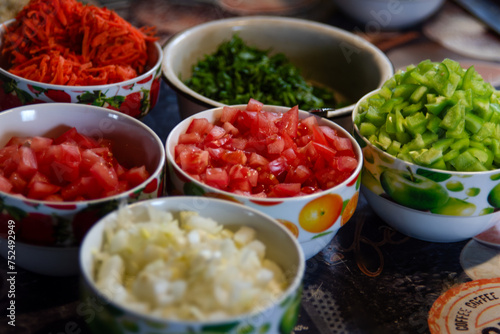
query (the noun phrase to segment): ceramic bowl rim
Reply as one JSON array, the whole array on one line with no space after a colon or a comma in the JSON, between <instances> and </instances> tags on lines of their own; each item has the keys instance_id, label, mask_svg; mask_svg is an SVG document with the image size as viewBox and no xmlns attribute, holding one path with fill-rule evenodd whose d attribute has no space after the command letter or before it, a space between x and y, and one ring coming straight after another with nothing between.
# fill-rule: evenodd
<instances>
[{"instance_id":1,"label":"ceramic bowl rim","mask_svg":"<svg viewBox=\"0 0 500 334\"><path fill-rule=\"evenodd\" d=\"M468 220L472 220L479 217L486 217L492 215L498 214L500 212L491 212L483 215L461 216L438 214L408 207L400 204L392 200L380 195L375 193L362 184L360 188L364 191L369 191L374 195L384 200L384 202L388 203L398 208L406 210L416 215L423 215L431 217L438 219L441 217L445 217L448 219L462 220L463 221Z\"/></svg>"},{"instance_id":2,"label":"ceramic bowl rim","mask_svg":"<svg viewBox=\"0 0 500 334\"><path fill-rule=\"evenodd\" d=\"M42 85L45 87L57 90L102 90L129 85L142 80L154 74L161 65L163 61L163 50L160 44L156 41L154 42L145 42L148 44L154 45L158 58L152 67L144 73L128 80L115 83L100 85L87 85L83 86L63 85L59 85L35 81L18 76L0 67L0 74L18 81L22 81L34 86L38 86ZM0 24L0 37L5 32L6 26L15 22L15 18ZM1 49L1 42L0 47Z\"/></svg>"},{"instance_id":3,"label":"ceramic bowl rim","mask_svg":"<svg viewBox=\"0 0 500 334\"><path fill-rule=\"evenodd\" d=\"M162 64L162 77L170 87L179 94L191 101L209 108L224 106L224 104L206 97L198 93L185 85L172 68L170 55L177 44L195 34L199 34L205 30L214 30L222 28L229 28L237 26L249 26L269 24L274 25L281 25L285 24L307 30L312 30L325 35L339 37L354 44L373 55L376 63L380 64L381 75L378 86L380 87L394 72L394 66L386 54L374 45L363 38L346 30L330 25L305 19L267 15L258 15L254 16L245 16L221 19L211 21L197 25L179 32L174 35L164 44L163 51L165 55ZM350 105L337 109L336 117L348 114L355 108L355 102Z\"/></svg>"},{"instance_id":4,"label":"ceramic bowl rim","mask_svg":"<svg viewBox=\"0 0 500 334\"><path fill-rule=\"evenodd\" d=\"M491 174L500 173L500 168L484 171L459 171L445 170L428 167L420 165L410 162L403 160L386 152L372 144L368 139L359 132L359 128L355 122L356 115L358 114L358 110L362 102L372 95L374 95L380 91L380 89L376 89L368 93L358 100L354 108L352 113L352 117L353 131L355 131L357 136L368 146L372 149L376 151L380 155L392 159L400 163L417 168L425 169L433 172L440 173L444 173L449 174L455 176L465 175L469 176L478 175L486 175Z\"/></svg>"},{"instance_id":5,"label":"ceramic bowl rim","mask_svg":"<svg viewBox=\"0 0 500 334\"><path fill-rule=\"evenodd\" d=\"M35 204L54 205L62 207L69 206L85 206L115 200L120 200L124 198L128 198L129 195L142 188L160 175L166 163L166 156L163 143L157 134L148 126L144 123L133 117L114 110L96 106L82 104L68 103L52 103L48 103L25 105L0 112L0 120L2 119L2 115L6 115L12 113L18 113L23 110L36 108L38 106L43 106L59 108L65 108L70 111L72 108L85 109L90 109L94 112L105 114L112 114L119 117L115 119L117 120L121 117L147 132L155 141L159 149L159 159L158 164L155 168L150 177L140 184L124 192L111 196L96 199L80 201L51 201L39 200L18 196L14 194L7 193L0 191L0 195L2 195L16 200L20 200L26 203Z\"/></svg>"},{"instance_id":6,"label":"ceramic bowl rim","mask_svg":"<svg viewBox=\"0 0 500 334\"><path fill-rule=\"evenodd\" d=\"M294 202L308 200L325 195L331 192L344 187L355 179L362 172L363 162L363 158L362 149L359 144L352 135L338 124L328 119L319 117L319 119L335 129L341 132L345 137L349 138L353 146L354 151L357 156L357 165L355 169L348 178L336 186L329 188L310 194L291 197L266 197L264 198L240 195L213 187L197 180L193 178L179 167L169 149L170 143L177 138L173 138L174 129L175 130L191 121L192 119L197 118L204 117L205 114L216 113L224 107L214 107L216 108L207 109L184 119L173 128L167 137L165 147L167 163L169 163L184 177L195 184L211 190L216 193L221 193L237 199L242 199L263 202ZM263 110L267 108L274 108L279 112L283 112L290 109L289 107L270 105L264 105ZM299 120L301 115L313 115L305 111L299 109ZM239 105L232 105L229 107L241 108L245 109L246 105L243 104Z\"/></svg>"},{"instance_id":7,"label":"ceramic bowl rim","mask_svg":"<svg viewBox=\"0 0 500 334\"><path fill-rule=\"evenodd\" d=\"M117 211L115 210L105 215L94 224L85 236L81 244L78 259L79 268L85 282L90 289L100 297L106 299L110 304L131 314L137 318L163 323L173 323L183 325L194 325L198 324L209 325L228 323L240 320L248 319L270 310L278 306L295 292L300 290L305 273L305 259L303 250L299 243L289 230L269 215L256 209L246 206L220 199L212 198L205 198L210 202L221 205L226 205L235 207L251 212L256 216L266 219L285 233L297 252L298 256L298 266L296 272L285 291L274 301L264 309L256 310L235 316L220 320L209 320L203 321L170 319L139 312L129 308L106 297L96 285L94 281L89 274L89 269L84 264L84 254L83 249L90 247L85 245L89 243L91 232L117 215ZM150 199L126 205L130 208L139 207L145 207L153 203L159 203L172 200L181 202L188 200L192 200L192 196L175 196Z\"/></svg>"}]
</instances>

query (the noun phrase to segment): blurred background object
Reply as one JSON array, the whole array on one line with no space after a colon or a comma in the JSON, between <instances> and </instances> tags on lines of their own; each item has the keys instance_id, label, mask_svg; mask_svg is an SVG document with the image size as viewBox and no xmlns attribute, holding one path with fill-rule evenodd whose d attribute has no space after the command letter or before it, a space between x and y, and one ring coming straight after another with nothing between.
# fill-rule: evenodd
<instances>
[{"instance_id":1,"label":"blurred background object","mask_svg":"<svg viewBox=\"0 0 500 334\"><path fill-rule=\"evenodd\" d=\"M445 1L443 0L403 0L399 1L381 0L352 0L348 1L342 0L334 0L334 2L340 10L358 22L365 25L367 30L373 29L382 30L392 30L409 28L423 21L431 16L438 11Z\"/></svg>"},{"instance_id":2,"label":"blurred background object","mask_svg":"<svg viewBox=\"0 0 500 334\"><path fill-rule=\"evenodd\" d=\"M15 17L18 12L30 1L28 0L2 0L0 3L0 22L4 22L11 19Z\"/></svg>"}]
</instances>

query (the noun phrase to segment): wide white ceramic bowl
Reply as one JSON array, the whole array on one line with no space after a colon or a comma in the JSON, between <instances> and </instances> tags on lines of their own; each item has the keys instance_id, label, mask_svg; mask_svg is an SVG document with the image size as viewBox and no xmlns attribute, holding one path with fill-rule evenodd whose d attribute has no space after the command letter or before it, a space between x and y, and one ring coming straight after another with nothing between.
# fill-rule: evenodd
<instances>
[{"instance_id":1,"label":"wide white ceramic bowl","mask_svg":"<svg viewBox=\"0 0 500 334\"><path fill-rule=\"evenodd\" d=\"M163 50L165 55L162 65L163 76L167 83L177 92L180 115L185 118L208 108L219 107L224 104L201 95L186 86L183 81L191 76L193 66L206 55L213 53L222 42L230 40L233 34L237 33L248 44L264 50L271 49L271 54L282 53L298 68L305 79L333 89L352 104L338 110L336 122L349 129L351 121L350 114L356 101L368 92L381 86L394 72L392 64L385 54L373 45L357 35L332 26L303 19L267 16L250 16L217 20L196 26L181 32L169 39Z\"/></svg>"},{"instance_id":2,"label":"wide white ceramic bowl","mask_svg":"<svg viewBox=\"0 0 500 334\"><path fill-rule=\"evenodd\" d=\"M269 216L252 208L222 200L201 197L178 196L155 199L133 204L130 207L133 213L140 213L148 206L175 214L181 211L186 210L198 212L200 216L213 219L228 229L236 230L241 226L247 226L256 230L256 239L262 241L266 246L266 257L280 266L284 272L289 284L284 293L263 310L219 321L179 321L140 313L108 299L105 293L96 287L94 279L94 261L95 251L101 248L103 240L103 227L117 219L117 212L111 213L98 222L89 232L83 242L80 253L80 263L84 284L83 298L95 301L102 308L89 323L89 327L96 333L122 332L175 334L182 333L222 333L233 334L250 332L259 333L291 333L296 322L300 306L302 283L305 267L305 259L299 244L290 232Z\"/></svg>"},{"instance_id":3,"label":"wide white ceramic bowl","mask_svg":"<svg viewBox=\"0 0 500 334\"><path fill-rule=\"evenodd\" d=\"M5 60L0 57L0 111L26 105L41 103L75 103L99 106L118 111L136 118L142 118L155 106L158 101L160 90L161 65L163 57L163 52L159 43L148 42L148 61L147 70L135 78L114 84L86 86L73 86L57 85L32 81L10 73L6 68ZM0 50L1 46L1 40L7 26L16 20L11 20L0 25Z\"/></svg>"},{"instance_id":4,"label":"wide white ceramic bowl","mask_svg":"<svg viewBox=\"0 0 500 334\"><path fill-rule=\"evenodd\" d=\"M360 29L365 32L373 34L383 30L403 29L408 28L422 22L439 10L445 1L443 0L401 0L397 1L387 0L334 0L336 6L343 12L363 25Z\"/></svg>"},{"instance_id":5,"label":"wide white ceramic bowl","mask_svg":"<svg viewBox=\"0 0 500 334\"><path fill-rule=\"evenodd\" d=\"M358 126L354 123L354 135L362 148L363 154L362 188L368 202L375 212L388 224L400 231L415 238L435 242L451 242L464 240L472 237L488 229L500 220L500 211L491 204L489 197L500 190L500 186L497 187L500 176L500 170L494 170L479 172L448 171L424 167L399 159L376 147L366 138L360 134ZM406 189L405 193L399 192L401 198L392 198L384 189L382 182ZM428 209L418 202L425 197L432 198L442 203ZM368 94L357 103L352 115L354 120L359 110L360 104L371 96L378 93L378 90ZM414 182L409 181L409 172L418 180Z\"/></svg>"},{"instance_id":6,"label":"wide white ceramic bowl","mask_svg":"<svg viewBox=\"0 0 500 334\"><path fill-rule=\"evenodd\" d=\"M324 118L318 118L319 124L333 128L344 137L349 138L353 145L353 149L358 159L358 165L349 178L336 186L310 195L282 198L259 198L240 195L224 191L207 185L195 179L181 169L179 165L175 163L175 147L178 142L179 135L185 132L193 118L206 118L210 123L219 120L223 107L219 107L200 112L181 121L170 133L166 142L167 172L168 177L167 188L168 195L195 195L220 198L240 203L263 212L280 221L294 232L304 251L306 260L320 252L333 238L337 232L351 217L357 205L362 164L362 155L361 148L350 134L343 128L337 124ZM314 232L310 232L302 227L300 217L301 213L311 212L316 214L318 225L326 227ZM269 106L264 105L262 110L283 113L290 109L286 107ZM306 118L312 114L299 110L299 119ZM244 110L246 105L239 105L234 107ZM341 214L333 214L337 211Z\"/></svg>"},{"instance_id":7,"label":"wide white ceramic bowl","mask_svg":"<svg viewBox=\"0 0 500 334\"><path fill-rule=\"evenodd\" d=\"M121 164L127 167L145 165L150 177L143 183L127 191L114 196L88 201L54 202L30 199L6 193L0 191L0 207L2 215L0 225L0 245L2 256L8 257L7 223L13 220L15 228L16 265L32 271L48 275L73 275L78 273L78 268L75 264L78 246L88 229L99 219L107 213L117 208L119 204L162 196L164 191L165 150L163 144L158 136L146 125L134 118L119 112L99 107L80 104L62 103L46 103L18 107L0 113L0 147L4 147L8 140L13 136L39 136L56 137L72 127L76 127L79 132L92 137L109 139L114 145L112 150L114 155Z\"/></svg>"}]
</instances>

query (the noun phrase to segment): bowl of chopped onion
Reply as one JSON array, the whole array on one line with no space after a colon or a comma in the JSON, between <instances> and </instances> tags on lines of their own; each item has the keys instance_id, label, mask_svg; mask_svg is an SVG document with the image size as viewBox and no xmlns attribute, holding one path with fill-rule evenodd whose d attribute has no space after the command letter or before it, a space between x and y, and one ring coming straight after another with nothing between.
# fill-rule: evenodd
<instances>
[{"instance_id":1,"label":"bowl of chopped onion","mask_svg":"<svg viewBox=\"0 0 500 334\"><path fill-rule=\"evenodd\" d=\"M339 229L350 220L357 206L360 175L363 160L360 146L346 130L336 123L301 110L296 106L292 108L266 105L252 99L245 105L227 106L205 110L181 121L170 133L166 142L167 172L167 192L171 195L189 195L220 198L240 203L268 214L289 228L299 241L307 259L319 253L334 237Z\"/></svg>"},{"instance_id":2,"label":"bowl of chopped onion","mask_svg":"<svg viewBox=\"0 0 500 334\"><path fill-rule=\"evenodd\" d=\"M106 216L93 227L86 236L80 251L80 265L84 283L83 298L91 298L103 308L87 323L94 333L125 332L132 329L136 333L224 333L233 334L245 332L268 333L291 333L296 322L301 300L301 287L305 265L304 255L298 243L291 233L274 219L254 209L219 199L177 196L160 198L141 202L122 207Z\"/></svg>"},{"instance_id":3,"label":"bowl of chopped onion","mask_svg":"<svg viewBox=\"0 0 500 334\"><path fill-rule=\"evenodd\" d=\"M250 96L266 104L292 107L297 104L304 110L328 107L337 109L335 120L346 128L351 128L350 115L356 101L370 91L377 88L393 74L393 66L384 53L361 37L333 26L304 19L268 16L250 16L216 20L187 29L170 38L163 50L165 55L162 66L163 76L167 83L177 92L180 115L185 118L208 108L248 103Z\"/></svg>"},{"instance_id":4,"label":"bowl of chopped onion","mask_svg":"<svg viewBox=\"0 0 500 334\"><path fill-rule=\"evenodd\" d=\"M368 94L359 101L353 113L354 133L363 150L362 190L368 202L379 216L396 229L412 237L433 242L454 242L468 239L488 229L500 220L500 186L498 182L500 174L500 93L481 77L474 67L463 68L460 63L450 59L445 59L439 63L426 60L399 71L380 88Z\"/></svg>"},{"instance_id":5,"label":"bowl of chopped onion","mask_svg":"<svg viewBox=\"0 0 500 334\"><path fill-rule=\"evenodd\" d=\"M164 192L165 153L163 143L151 129L137 119L119 112L95 106L67 103L44 103L13 108L0 113L0 245L1 255L7 258L13 242L16 250L16 265L25 269L42 274L58 276L74 275L78 273L77 256L79 246L85 234L94 223L107 213L115 209L121 204L162 196Z\"/></svg>"},{"instance_id":6,"label":"bowl of chopped onion","mask_svg":"<svg viewBox=\"0 0 500 334\"><path fill-rule=\"evenodd\" d=\"M75 0L65 1L64 7L57 0L39 0L30 2L17 14L16 18L0 25L0 111L24 105L51 102L79 103L99 106L119 111L136 118L142 118L157 104L160 88L161 65L163 52L152 31L147 29L138 29L109 9L85 4Z\"/></svg>"}]
</instances>

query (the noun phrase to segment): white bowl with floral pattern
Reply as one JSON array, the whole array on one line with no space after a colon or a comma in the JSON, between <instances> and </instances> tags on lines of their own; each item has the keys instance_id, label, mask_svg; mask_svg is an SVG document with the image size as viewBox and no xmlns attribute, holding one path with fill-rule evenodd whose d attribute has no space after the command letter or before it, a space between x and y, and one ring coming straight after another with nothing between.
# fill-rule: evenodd
<instances>
[{"instance_id":1,"label":"white bowl with floral pattern","mask_svg":"<svg viewBox=\"0 0 500 334\"><path fill-rule=\"evenodd\" d=\"M75 103L93 105L119 111L136 118L143 118L156 104L159 98L161 74L161 65L163 57L163 52L159 43L147 42L149 55L147 71L132 79L114 84L87 86L74 86L56 85L29 80L10 73L5 67L5 60L0 59L0 111L24 105L52 102L63 103ZM0 25L0 49L1 47L1 39L6 30L7 26L15 21L11 20Z\"/></svg>"},{"instance_id":2,"label":"white bowl with floral pattern","mask_svg":"<svg viewBox=\"0 0 500 334\"><path fill-rule=\"evenodd\" d=\"M164 191L164 182L165 154L163 144L157 135L143 123L134 118L119 112L99 107L79 104L61 103L45 103L14 108L0 113L0 148L4 147L12 136L24 137L41 136L56 137L74 126L78 132L92 137L109 139L113 143L112 152L119 162L128 168L144 165L150 176L144 182L129 190L113 196L91 200L65 202L36 200L0 191L0 248L2 256L7 257L10 247L9 239L15 239L16 265L40 273L50 275L73 275L78 273L76 251L83 237L90 227L103 216L116 208L121 204L162 196ZM73 255L66 258L64 253Z\"/></svg>"},{"instance_id":3,"label":"white bowl with floral pattern","mask_svg":"<svg viewBox=\"0 0 500 334\"><path fill-rule=\"evenodd\" d=\"M151 206L157 210L171 213L176 218L179 211L194 211L204 218L209 218L231 231L235 231L244 226L252 228L256 232L255 239L265 244L264 258L273 262L281 268L287 283L280 295L271 298L270 302L258 309L256 304L250 312L216 320L186 320L174 319L164 312L162 316L146 311L141 312L125 302L119 302L108 297L110 292L98 287L96 283L96 251L101 250L106 237L105 228L108 224L115 224L118 216L116 211L106 216L89 231L82 244L79 261L84 284L82 292L83 300L93 300L103 308L88 321L89 328L96 333L134 333L143 334L150 333L167 334L190 333L194 334L213 333L240 334L240 333L287 334L291 333L296 323L300 308L302 292L302 282L305 269L304 255L298 242L288 230L268 215L252 208L227 201L213 198L186 196L173 196L144 201L130 205L130 215L140 217L132 221L144 223L147 217L146 208ZM195 266L188 262L185 267L195 271ZM118 290L127 288L123 286L115 286ZM213 307L220 307L214 299ZM238 270L235 266L231 270ZM155 263L163 260L157 259Z\"/></svg>"},{"instance_id":4,"label":"white bowl with floral pattern","mask_svg":"<svg viewBox=\"0 0 500 334\"><path fill-rule=\"evenodd\" d=\"M496 169L485 171L453 171L424 167L398 158L373 145L366 137L362 136L354 120L361 111L361 104L379 91L377 90L365 95L357 104L353 112L354 136L358 141L363 151L362 191L371 207L385 222L405 234L418 239L434 242L455 242L469 239L491 227L500 220L500 170Z\"/></svg>"}]
</instances>

